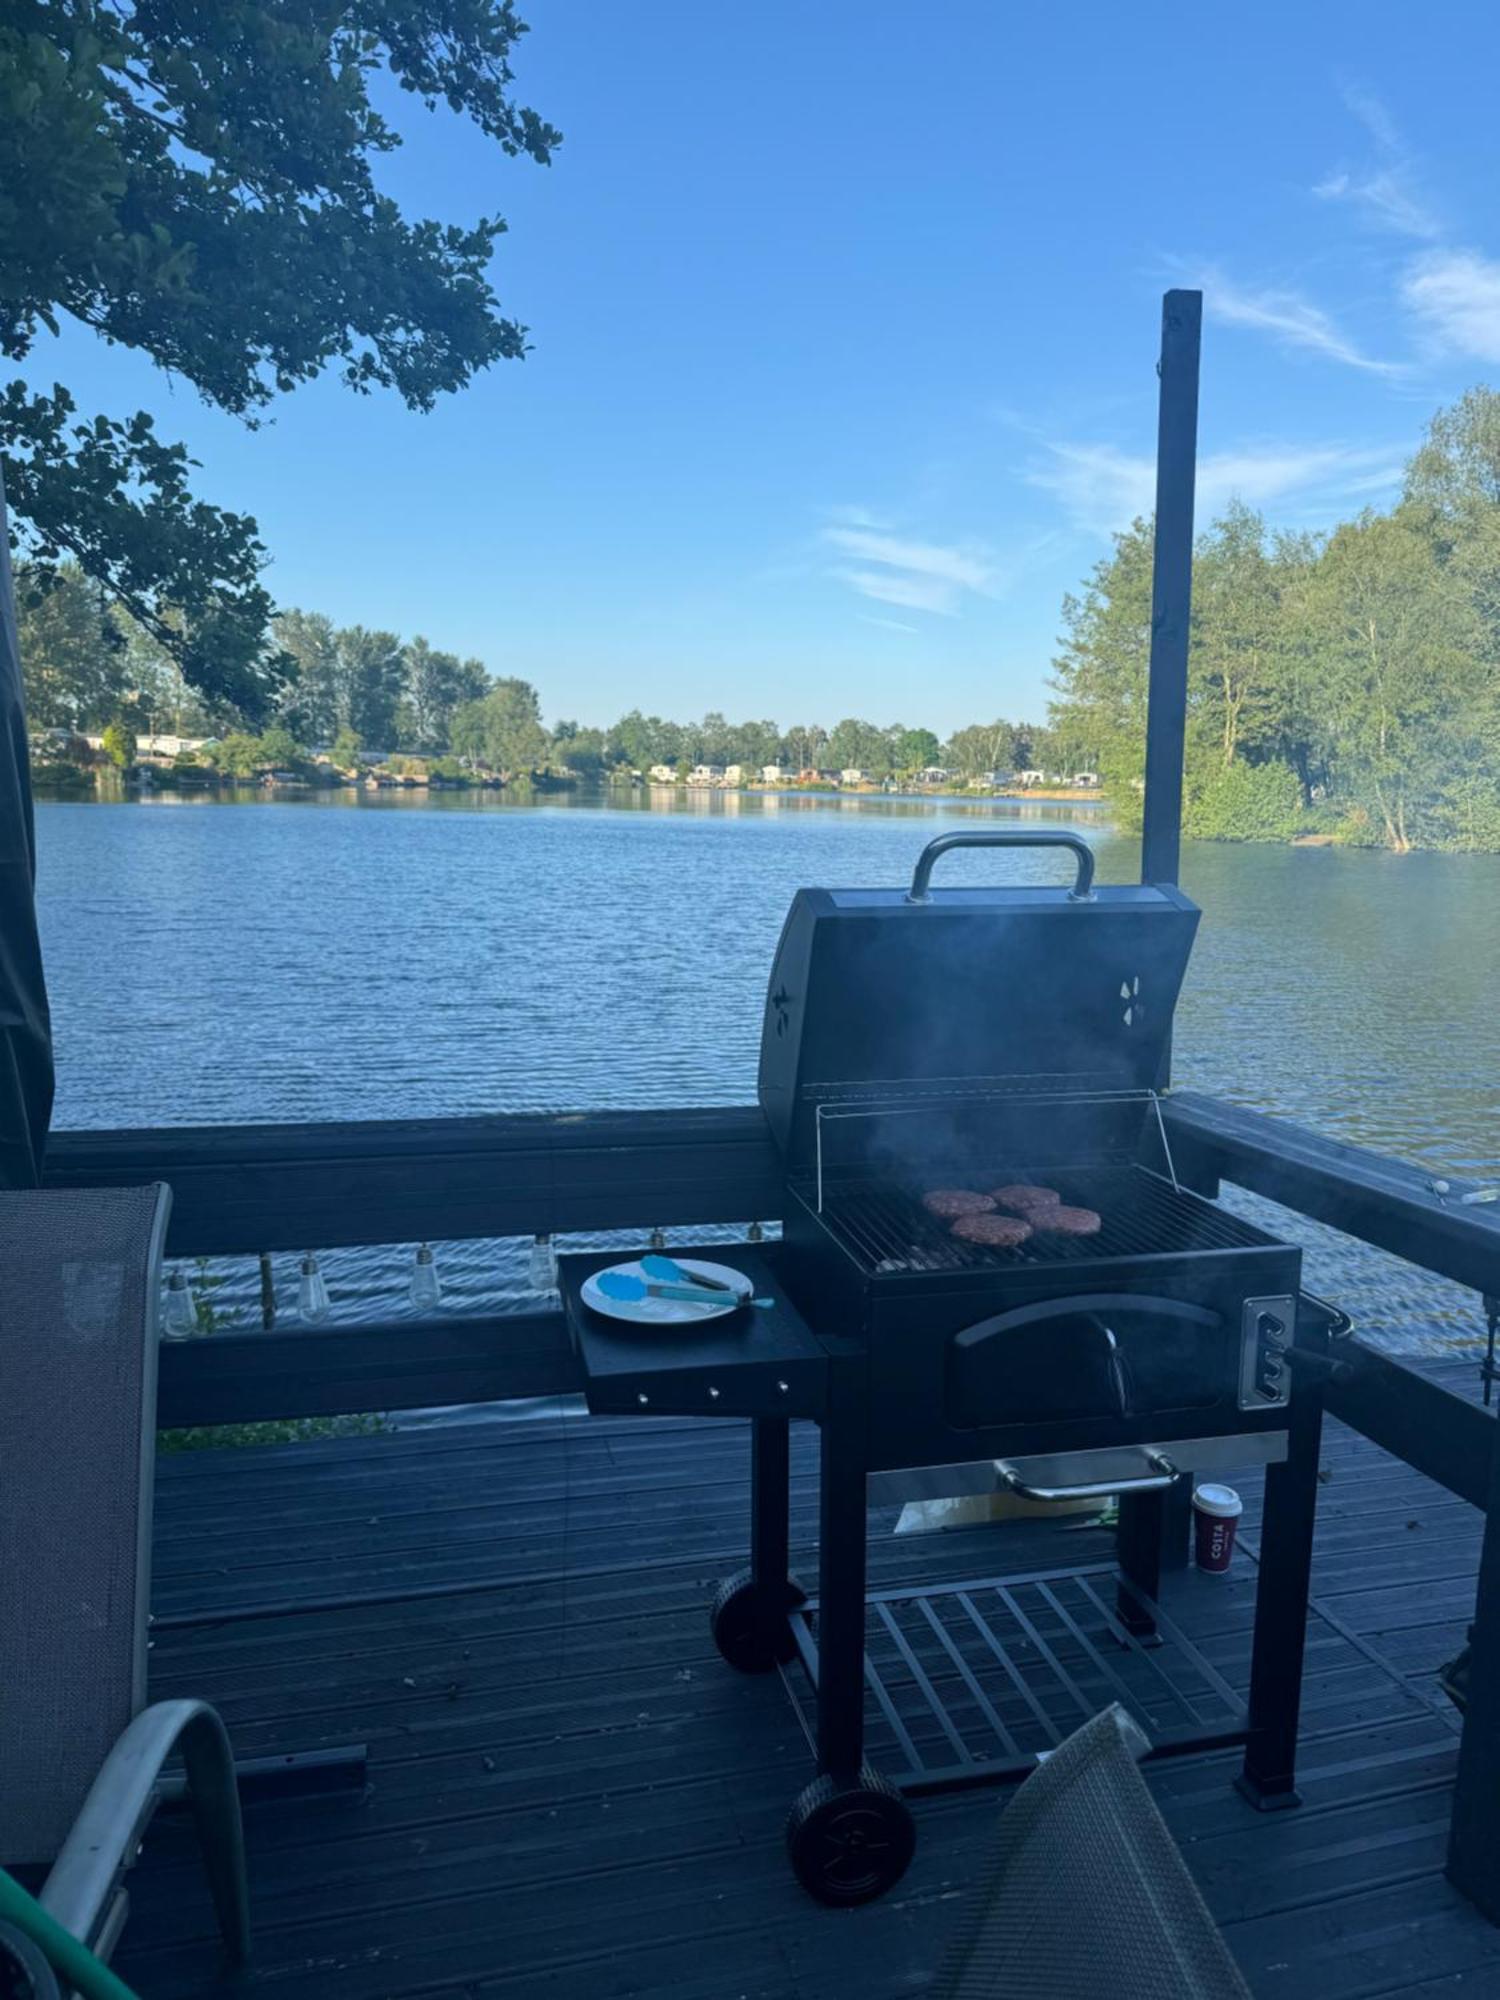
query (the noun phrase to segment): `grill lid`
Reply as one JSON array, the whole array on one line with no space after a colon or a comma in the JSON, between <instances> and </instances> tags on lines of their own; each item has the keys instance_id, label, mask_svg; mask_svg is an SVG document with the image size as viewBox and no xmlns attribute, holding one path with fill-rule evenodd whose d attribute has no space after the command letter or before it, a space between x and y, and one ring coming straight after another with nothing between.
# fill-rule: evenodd
<instances>
[{"instance_id":1,"label":"grill lid","mask_svg":"<svg viewBox=\"0 0 1500 2000\"><path fill-rule=\"evenodd\" d=\"M774 1137L793 1168L813 1161L818 1104L909 1095L991 1099L1011 1086L1023 1097L1045 1078L1049 1092L1068 1090L1110 1101L1115 1151L1137 1134L1148 1099L1120 1094L1150 1092L1162 1076L1171 1021L1200 913L1175 887L1092 885L1092 854L1076 834L987 830L947 835L928 845L910 889L803 889L789 910L769 982L761 1048L759 1095ZM1064 847L1081 857L1073 887L1026 884L928 889L927 880L938 854L955 846Z\"/></svg>"}]
</instances>

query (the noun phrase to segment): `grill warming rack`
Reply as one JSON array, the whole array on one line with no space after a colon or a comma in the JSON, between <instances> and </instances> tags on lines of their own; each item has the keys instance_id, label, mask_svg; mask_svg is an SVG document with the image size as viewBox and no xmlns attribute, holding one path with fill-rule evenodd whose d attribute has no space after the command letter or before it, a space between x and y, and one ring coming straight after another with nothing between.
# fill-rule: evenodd
<instances>
[{"instance_id":1,"label":"grill warming rack","mask_svg":"<svg viewBox=\"0 0 1500 2000\"><path fill-rule=\"evenodd\" d=\"M821 1216L825 1209L825 1184L832 1180L832 1128L841 1123L974 1112L989 1104L995 1107L1072 1106L1103 1111L1139 1105L1155 1127L1168 1180L1173 1190L1181 1193L1162 1112L1159 1093L1154 1090L1079 1087L1078 1079L1023 1075L989 1078L924 1079L920 1084L871 1084L818 1087L815 1109L815 1208Z\"/></svg>"}]
</instances>

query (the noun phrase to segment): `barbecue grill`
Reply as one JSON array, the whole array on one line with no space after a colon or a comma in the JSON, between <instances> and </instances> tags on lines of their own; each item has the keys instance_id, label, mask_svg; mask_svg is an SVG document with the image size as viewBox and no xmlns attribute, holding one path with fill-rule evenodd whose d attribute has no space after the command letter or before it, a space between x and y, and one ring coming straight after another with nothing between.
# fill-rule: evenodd
<instances>
[{"instance_id":1,"label":"barbecue grill","mask_svg":"<svg viewBox=\"0 0 1500 2000\"><path fill-rule=\"evenodd\" d=\"M1260 1806L1295 1803L1293 1769L1320 1410L1318 1367L1331 1318L1301 1297L1300 1253L1179 1184L1156 1101L1199 912L1175 887L1094 885L1092 850L1071 832L949 833L927 845L908 889L801 890L790 908L768 985L758 1093L787 1175L781 1282L829 1356L821 1474L820 1591L813 1604L786 1578L785 1424L757 1423L752 1570L721 1590L713 1623L722 1653L742 1669L801 1661L815 1681L818 1776L795 1804L787 1835L797 1874L824 1901L862 1901L900 1876L913 1849L914 1825L903 1791L1029 1769L1035 1755L1005 1729L983 1758L973 1754L906 1640L900 1641L940 1725L941 1757L924 1760L904 1724L899 1788L865 1763L864 1706L895 1716L877 1664L866 1656L865 1525L867 1501L1006 1490L1034 1498L1120 1493L1119 1580L1086 1591L1095 1612L1068 1615L1073 1636L1120 1686L1110 1653L1142 1658L1174 1631L1158 1608L1165 1496L1200 1471L1269 1465L1251 1697L1245 1713L1195 1654L1186 1670L1218 1684L1212 1714L1191 1700L1157 1738L1158 1751L1246 1741L1242 1789ZM1035 1233L1014 1249L964 1241L922 1205L930 1189L987 1190L1031 1182L1100 1217L1095 1234ZM947 850L968 847L1067 850L1076 866L1072 886L931 887L934 864ZM990 1651L1016 1680L1017 1655L987 1626ZM920 1613L941 1639L947 1629L938 1591ZM975 1668L948 1643L956 1686L974 1682ZM877 1626L901 1636L886 1605ZM1167 1647L1147 1664L1164 1679Z\"/></svg>"}]
</instances>

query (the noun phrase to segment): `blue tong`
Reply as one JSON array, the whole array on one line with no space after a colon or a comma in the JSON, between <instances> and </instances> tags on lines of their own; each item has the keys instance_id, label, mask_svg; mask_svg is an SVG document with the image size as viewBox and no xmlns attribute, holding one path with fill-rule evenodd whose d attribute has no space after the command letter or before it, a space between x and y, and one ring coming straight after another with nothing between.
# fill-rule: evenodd
<instances>
[{"instance_id":1,"label":"blue tong","mask_svg":"<svg viewBox=\"0 0 1500 2000\"><path fill-rule=\"evenodd\" d=\"M650 1297L721 1307L731 1303L737 1307L746 1304L767 1308L774 1302L769 1298L753 1298L720 1281L700 1278L666 1256L653 1253L638 1260L646 1278L618 1271L606 1271L598 1275L596 1282L600 1292L615 1301L638 1303Z\"/></svg>"}]
</instances>

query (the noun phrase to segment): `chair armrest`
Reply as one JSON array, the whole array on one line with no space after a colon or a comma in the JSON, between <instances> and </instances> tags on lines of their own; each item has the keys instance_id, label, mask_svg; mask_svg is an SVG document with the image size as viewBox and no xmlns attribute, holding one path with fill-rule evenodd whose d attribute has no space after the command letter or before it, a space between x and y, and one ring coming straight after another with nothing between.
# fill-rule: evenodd
<instances>
[{"instance_id":1,"label":"chair armrest","mask_svg":"<svg viewBox=\"0 0 1500 2000\"><path fill-rule=\"evenodd\" d=\"M222 1720L211 1706L193 1698L154 1703L136 1716L119 1737L92 1786L37 1900L51 1917L82 1942L91 1942L109 1905L113 1891L135 1853L159 1801L159 1783L166 1760L180 1745L188 1768L189 1785L200 1812L200 1824L214 1805L233 1807L224 1818L232 1823L231 1852L224 1859L243 1882L243 1858L232 1752ZM225 1928L235 1957L248 1957L248 1921L241 1896L237 1921Z\"/></svg>"}]
</instances>

